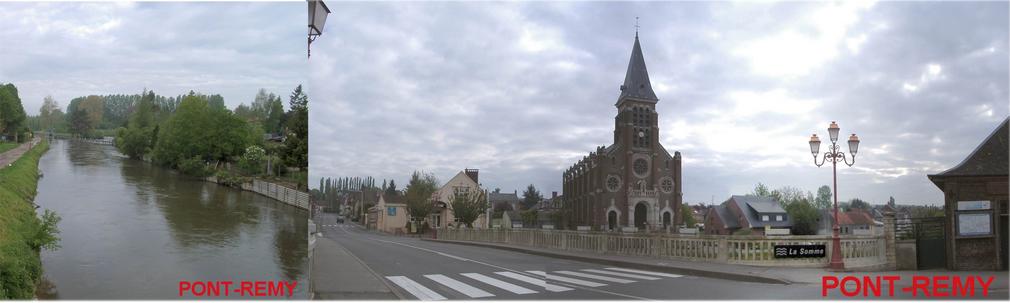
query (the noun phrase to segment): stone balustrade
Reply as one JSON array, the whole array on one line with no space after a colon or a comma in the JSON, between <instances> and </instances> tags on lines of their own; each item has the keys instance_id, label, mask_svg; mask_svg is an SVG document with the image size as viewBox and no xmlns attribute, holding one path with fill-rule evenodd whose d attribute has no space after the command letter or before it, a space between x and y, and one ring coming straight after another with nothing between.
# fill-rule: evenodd
<instances>
[{"instance_id":1,"label":"stone balustrade","mask_svg":"<svg viewBox=\"0 0 1010 303\"><path fill-rule=\"evenodd\" d=\"M659 193L655 190L645 190L633 189L629 189L628 194L629 197L657 197Z\"/></svg>"},{"instance_id":2,"label":"stone balustrade","mask_svg":"<svg viewBox=\"0 0 1010 303\"><path fill-rule=\"evenodd\" d=\"M467 241L505 244L544 249L617 255L648 256L674 259L760 266L808 267L827 267L833 246L830 236L731 236L709 235L645 234L635 234L558 230L524 229L452 229L444 228L437 231L438 238L444 240ZM843 258L847 268L862 268L871 269L884 268L888 262L885 236L842 236L841 241ZM774 258L774 245L825 245L827 256L820 258Z\"/></svg>"}]
</instances>

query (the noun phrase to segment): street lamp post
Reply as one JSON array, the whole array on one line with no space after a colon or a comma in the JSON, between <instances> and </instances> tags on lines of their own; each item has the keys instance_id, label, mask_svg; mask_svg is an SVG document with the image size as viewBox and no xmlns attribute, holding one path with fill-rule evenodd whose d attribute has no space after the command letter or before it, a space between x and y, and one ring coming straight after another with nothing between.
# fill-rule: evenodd
<instances>
[{"instance_id":1,"label":"street lamp post","mask_svg":"<svg viewBox=\"0 0 1010 303\"><path fill-rule=\"evenodd\" d=\"M308 57L312 56L310 48L311 44L322 32L327 16L331 12L322 0L307 0L308 4L308 43L307 47Z\"/></svg>"},{"instance_id":2,"label":"street lamp post","mask_svg":"<svg viewBox=\"0 0 1010 303\"><path fill-rule=\"evenodd\" d=\"M839 235L838 216L837 163L841 162L851 167L854 164L859 142L858 137L853 133L848 139L849 151L852 157L852 163L849 162L844 153L840 149L837 143L839 128L835 121L832 121L828 129L831 143L828 150L823 156L822 161L818 164L817 157L821 142L815 133L813 134L809 142L810 147L814 160L814 164L819 167L827 162L831 162L833 171L834 217L832 228L833 232L831 259L828 267L833 270L844 270L845 266L841 253L841 247Z\"/></svg>"}]
</instances>

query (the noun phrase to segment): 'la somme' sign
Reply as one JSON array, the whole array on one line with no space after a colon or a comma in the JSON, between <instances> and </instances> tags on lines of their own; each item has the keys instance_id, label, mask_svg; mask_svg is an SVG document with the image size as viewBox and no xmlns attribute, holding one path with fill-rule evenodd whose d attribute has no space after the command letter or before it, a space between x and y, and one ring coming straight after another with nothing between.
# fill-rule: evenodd
<instances>
[{"instance_id":1,"label":"'la somme' sign","mask_svg":"<svg viewBox=\"0 0 1010 303\"><path fill-rule=\"evenodd\" d=\"M775 253L775 258L818 258L826 256L826 246L822 244L820 245L774 245Z\"/></svg>"}]
</instances>

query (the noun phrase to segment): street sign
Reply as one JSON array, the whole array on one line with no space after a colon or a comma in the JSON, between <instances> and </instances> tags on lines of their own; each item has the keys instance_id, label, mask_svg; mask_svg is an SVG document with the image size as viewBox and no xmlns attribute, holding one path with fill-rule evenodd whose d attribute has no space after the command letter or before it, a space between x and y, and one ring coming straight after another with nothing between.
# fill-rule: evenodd
<instances>
[{"instance_id":1,"label":"street sign","mask_svg":"<svg viewBox=\"0 0 1010 303\"><path fill-rule=\"evenodd\" d=\"M775 253L775 258L821 258L826 256L826 245L820 244L816 245L774 245Z\"/></svg>"}]
</instances>

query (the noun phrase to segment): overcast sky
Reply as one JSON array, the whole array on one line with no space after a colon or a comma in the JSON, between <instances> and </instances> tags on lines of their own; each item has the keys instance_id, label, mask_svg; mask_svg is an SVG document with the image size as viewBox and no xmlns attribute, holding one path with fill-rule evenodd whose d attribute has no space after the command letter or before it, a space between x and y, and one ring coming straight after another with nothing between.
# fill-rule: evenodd
<instances>
[{"instance_id":1,"label":"overcast sky","mask_svg":"<svg viewBox=\"0 0 1010 303\"><path fill-rule=\"evenodd\" d=\"M207 94L221 94L230 109L241 103L250 103L258 90L263 88L282 96L286 107L287 97L297 84L307 82L305 51L305 2L268 3L13 3L0 3L0 83L15 83L27 113L36 115L45 95L53 95L64 109L72 98L94 94L138 94L146 88L161 95L174 96L193 90Z\"/></svg>"},{"instance_id":2,"label":"overcast sky","mask_svg":"<svg viewBox=\"0 0 1010 303\"><path fill-rule=\"evenodd\" d=\"M720 202L735 194L747 194L760 181L774 188L789 185L812 191L831 182L831 167L814 167L807 142L813 132L826 140L828 123L837 119L844 136L856 132L862 140L855 167L839 167L839 200L857 197L879 204L894 196L899 203L941 204L942 193L925 177L959 164L1008 114L1008 3L885 2L881 3L730 3L726 2L648 3L564 3L335 3L323 36L313 44L311 70L310 174L313 185L322 176L372 176L380 180L392 178L402 187L413 170L431 171L444 182L464 168L479 168L482 185L511 192L532 183L547 195L560 189L562 171L600 145L611 145L615 106L633 44L635 17L640 17L642 48L658 101L660 140L668 150L682 152L685 202Z\"/></svg>"}]
</instances>

